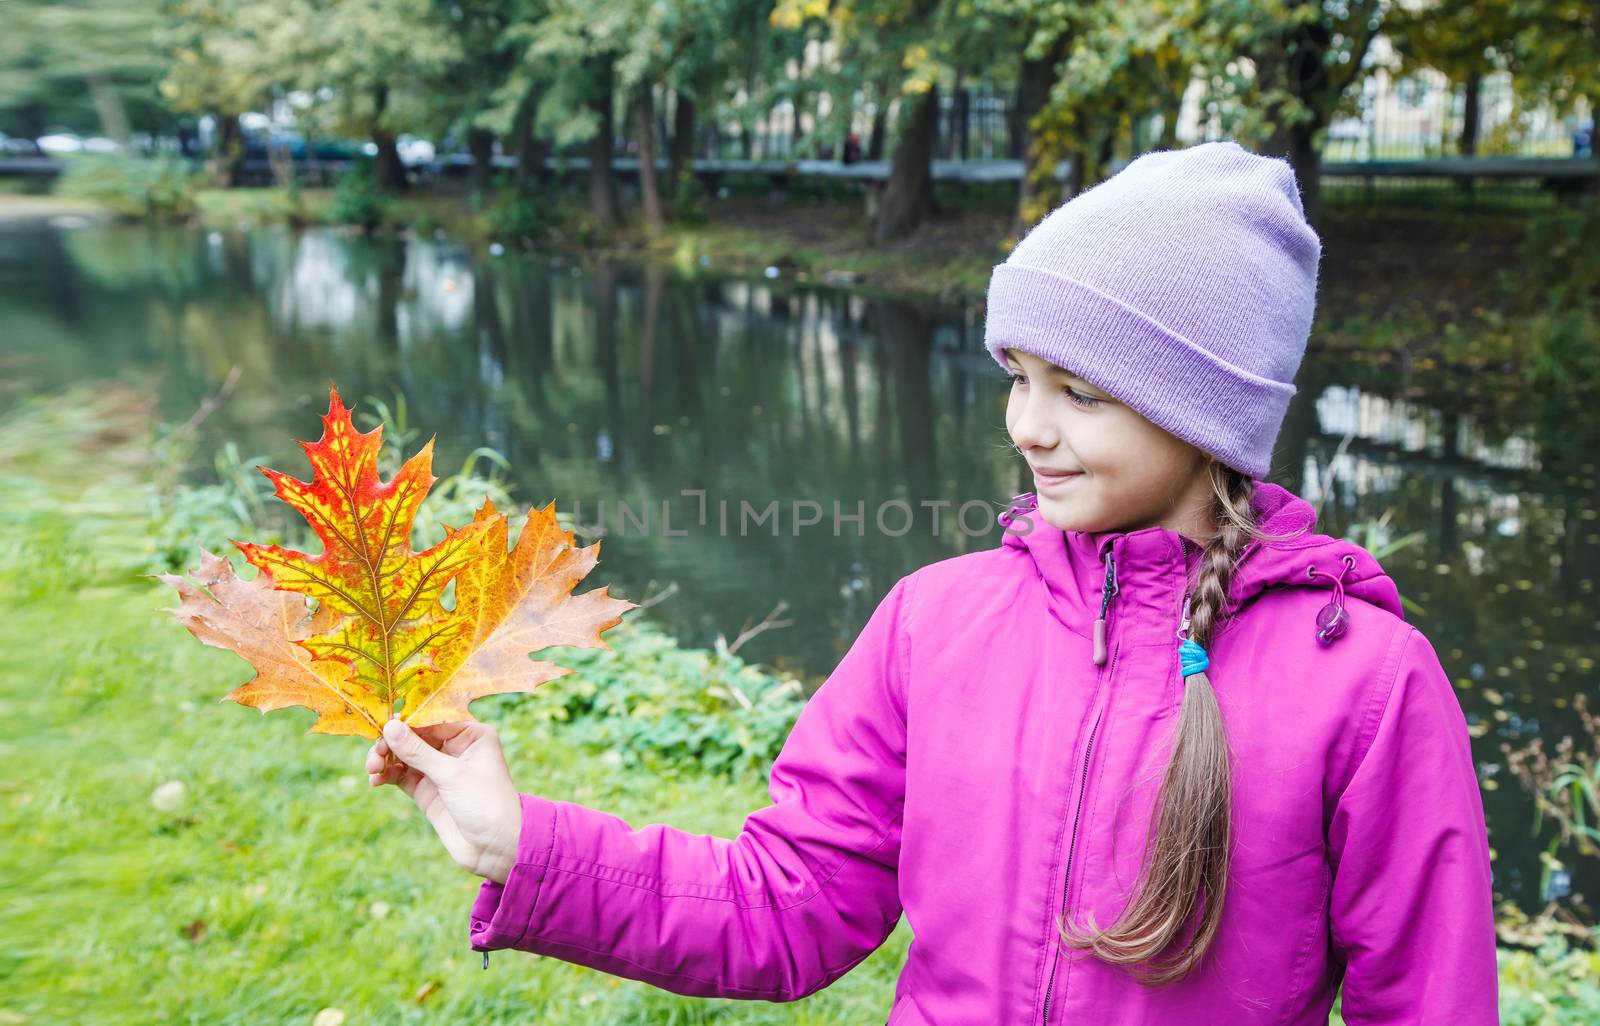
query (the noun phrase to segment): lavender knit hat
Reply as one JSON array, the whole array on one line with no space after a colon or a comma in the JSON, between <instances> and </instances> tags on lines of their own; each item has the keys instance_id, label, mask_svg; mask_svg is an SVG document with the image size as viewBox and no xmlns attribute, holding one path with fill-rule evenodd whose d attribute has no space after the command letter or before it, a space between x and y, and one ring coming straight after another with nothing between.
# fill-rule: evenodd
<instances>
[{"instance_id":1,"label":"lavender knit hat","mask_svg":"<svg viewBox=\"0 0 1600 1026\"><path fill-rule=\"evenodd\" d=\"M1305 216L1293 172L1286 161L1250 153L1231 140L1142 155L1117 174L1058 207L1032 228L990 276L984 345L1003 367L1003 348L1020 349L1073 372L1223 463L1259 479L1270 471L1271 452L1288 406L1312 321L1321 245Z\"/></svg>"}]
</instances>

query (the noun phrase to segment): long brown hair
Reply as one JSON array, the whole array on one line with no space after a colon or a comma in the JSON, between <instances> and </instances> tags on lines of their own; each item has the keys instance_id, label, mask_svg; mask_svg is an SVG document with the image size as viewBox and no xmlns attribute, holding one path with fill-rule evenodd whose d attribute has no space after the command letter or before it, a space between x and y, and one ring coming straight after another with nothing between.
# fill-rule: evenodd
<instances>
[{"instance_id":1,"label":"long brown hair","mask_svg":"<svg viewBox=\"0 0 1600 1026\"><path fill-rule=\"evenodd\" d=\"M1139 874L1142 885L1119 921L1102 930L1081 931L1062 920L1057 922L1065 945L1088 950L1106 962L1127 967L1138 982L1152 987L1181 979L1199 964L1217 935L1228 876L1232 788L1229 747L1216 696L1206 672L1184 677L1182 705L1174 733L1174 746L1155 807ZM1285 540L1260 531L1252 505L1257 482L1251 477L1207 456L1214 496L1212 510L1218 531L1204 546L1201 569L1191 597L1189 638L1208 648L1227 611L1229 588L1238 558L1250 539ZM1165 952L1183 931L1197 903L1204 909L1194 935L1176 951Z\"/></svg>"}]
</instances>

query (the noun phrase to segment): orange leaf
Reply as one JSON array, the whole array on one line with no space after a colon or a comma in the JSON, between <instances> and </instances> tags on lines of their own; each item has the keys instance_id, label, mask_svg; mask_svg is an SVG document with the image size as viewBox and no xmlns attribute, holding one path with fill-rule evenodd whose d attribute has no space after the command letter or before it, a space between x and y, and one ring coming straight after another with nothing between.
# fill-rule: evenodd
<instances>
[{"instance_id":1,"label":"orange leaf","mask_svg":"<svg viewBox=\"0 0 1600 1026\"><path fill-rule=\"evenodd\" d=\"M203 642L235 650L255 664L259 676L227 697L265 709L302 704L321 713L312 731L375 737L394 710L413 727L470 718L469 702L493 693L525 692L570 671L550 661L530 661L530 653L555 645L609 648L600 636L636 604L609 596L604 588L574 596L570 592L598 560L599 543L576 549L573 534L557 527L553 503L531 512L514 548L508 550L508 520L487 501L472 521L420 554L409 547L414 517L435 479L431 472L432 440L387 482L380 480L377 467L382 427L361 434L334 390L319 442L302 444L314 470L309 483L263 468L281 498L303 514L323 543L317 556L275 546L234 543L261 572L253 583L236 579L226 561L206 553L195 576L211 592L209 597L177 575L164 575L184 600L174 613ZM442 602L451 582L456 585L453 605ZM285 645L300 658L285 658Z\"/></svg>"},{"instance_id":2,"label":"orange leaf","mask_svg":"<svg viewBox=\"0 0 1600 1026\"><path fill-rule=\"evenodd\" d=\"M311 732L375 736L388 713L368 691L352 683L346 662L316 659L299 642L310 636L319 625L309 614L305 596L271 589L260 579L245 582L236 576L228 559L203 550L199 567L191 573L193 581L176 574L160 575L160 579L177 589L182 602L173 612L178 620L205 644L238 652L256 668L257 675L224 698L267 711L292 706L306 706L321 714Z\"/></svg>"}]
</instances>

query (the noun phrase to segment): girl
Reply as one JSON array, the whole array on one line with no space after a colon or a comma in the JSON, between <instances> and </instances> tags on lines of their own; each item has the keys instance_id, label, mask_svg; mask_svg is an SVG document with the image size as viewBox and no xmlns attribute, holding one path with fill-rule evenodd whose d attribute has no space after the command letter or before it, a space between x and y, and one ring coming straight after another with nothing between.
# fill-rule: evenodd
<instances>
[{"instance_id":1,"label":"girl","mask_svg":"<svg viewBox=\"0 0 1600 1026\"><path fill-rule=\"evenodd\" d=\"M1312 505L1264 478L1310 327L1320 251L1287 163L1215 143L1149 154L1049 214L992 273L985 345L1013 379L1005 424L1037 484L1002 513L1000 545L927 565L897 581L796 723L770 773L771 805L750 814L734 840L626 821L577 804L515 791L493 729L477 723L411 731L394 720L366 760L372 784L396 783L420 806L457 862L485 878L469 920L473 949L523 948L692 995L793 1001L830 984L875 950L905 913L914 936L887 1021L893 1025L1325 1024L1340 984L1346 1023L1497 1023L1497 977L1488 838L1465 719L1430 642L1404 619L1395 583L1362 547L1316 532Z\"/></svg>"}]
</instances>

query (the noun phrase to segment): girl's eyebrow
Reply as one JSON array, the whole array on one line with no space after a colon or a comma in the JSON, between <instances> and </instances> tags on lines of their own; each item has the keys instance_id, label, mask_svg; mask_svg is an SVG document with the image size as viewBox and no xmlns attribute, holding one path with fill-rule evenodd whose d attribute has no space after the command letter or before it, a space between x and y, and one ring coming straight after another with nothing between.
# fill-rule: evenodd
<instances>
[{"instance_id":1,"label":"girl's eyebrow","mask_svg":"<svg viewBox=\"0 0 1600 1026\"><path fill-rule=\"evenodd\" d=\"M1064 377L1074 382L1078 382L1098 391L1103 391L1091 382L1058 365L1046 363L1047 372L1060 377ZM1007 365L1020 370L1020 363L1007 352L1006 357Z\"/></svg>"}]
</instances>

